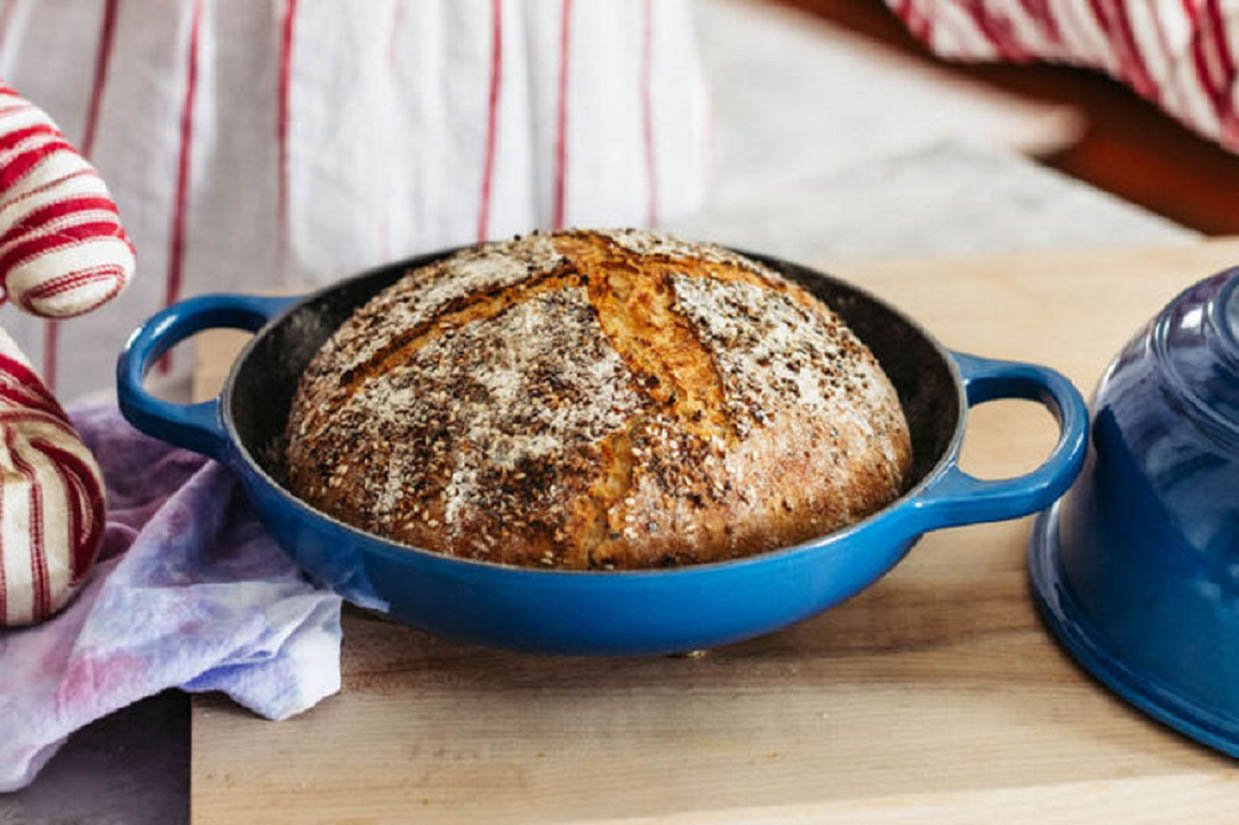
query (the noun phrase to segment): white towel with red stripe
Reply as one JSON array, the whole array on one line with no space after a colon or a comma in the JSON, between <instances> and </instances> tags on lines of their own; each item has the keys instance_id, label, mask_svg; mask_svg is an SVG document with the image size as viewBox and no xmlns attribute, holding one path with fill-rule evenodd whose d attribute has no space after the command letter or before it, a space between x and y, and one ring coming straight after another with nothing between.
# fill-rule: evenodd
<instances>
[{"instance_id":1,"label":"white towel with red stripe","mask_svg":"<svg viewBox=\"0 0 1239 825\"><path fill-rule=\"evenodd\" d=\"M707 97L686 0L5 0L0 0L0 75L49 111L106 178L141 257L144 276L107 310L50 330L36 319L0 317L63 399L106 384L127 331L170 301L204 291L307 288L410 254L558 225L647 225L687 213L702 200L709 153ZM172 370L188 370L190 359L176 352Z\"/></svg>"},{"instance_id":2,"label":"white towel with red stripe","mask_svg":"<svg viewBox=\"0 0 1239 825\"><path fill-rule=\"evenodd\" d=\"M1100 69L1126 84L1196 131L1233 151L1239 151L1239 117L1235 108L1239 85L1236 62L1239 51L1239 5L1229 0L885 0L912 32L940 56L975 60L1052 61Z\"/></svg>"}]
</instances>

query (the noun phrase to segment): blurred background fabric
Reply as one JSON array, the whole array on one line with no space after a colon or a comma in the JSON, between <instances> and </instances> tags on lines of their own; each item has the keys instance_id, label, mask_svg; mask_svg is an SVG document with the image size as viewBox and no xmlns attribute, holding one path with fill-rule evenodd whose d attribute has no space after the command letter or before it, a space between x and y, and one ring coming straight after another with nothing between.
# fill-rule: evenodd
<instances>
[{"instance_id":1,"label":"blurred background fabric","mask_svg":"<svg viewBox=\"0 0 1239 825\"><path fill-rule=\"evenodd\" d=\"M971 0L886 0L912 33L942 57L965 60L1030 62L1039 60L1089 67L1106 72L1190 127L1233 151L1239 151L1239 122L1235 110L1235 95L1239 88L1235 57L1239 44L1239 6L1213 0L1109 0L1103 3L1080 0L1009 0L1005 2L975 2Z\"/></svg>"}]
</instances>

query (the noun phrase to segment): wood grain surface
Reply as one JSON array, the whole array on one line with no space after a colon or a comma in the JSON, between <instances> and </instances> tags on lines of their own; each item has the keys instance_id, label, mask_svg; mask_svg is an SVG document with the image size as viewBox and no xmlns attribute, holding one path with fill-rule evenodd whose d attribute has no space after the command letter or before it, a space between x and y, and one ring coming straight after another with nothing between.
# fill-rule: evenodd
<instances>
[{"instance_id":1,"label":"wood grain surface","mask_svg":"<svg viewBox=\"0 0 1239 825\"><path fill-rule=\"evenodd\" d=\"M197 699L193 717L192 814L193 823L604 822L976 822L1239 822L1239 777L1232 763L1143 718L1091 681L1052 642L1036 618L1024 572L1028 519L928 534L899 567L869 590L830 612L773 635L691 657L597 660L535 657L497 652L440 640L352 610L345 613L344 690L301 717L282 723L264 722L218 698ZM1114 351L1181 288L1239 259L1239 239L1171 249L1114 250L829 267L902 307L952 348L1045 363L1065 371L1087 394ZM974 409L965 447L965 466L986 477L1016 473L1034 466L1053 441L1052 421L1034 404L998 402ZM217 383L230 345L217 339L201 347L200 392Z\"/></svg>"}]
</instances>

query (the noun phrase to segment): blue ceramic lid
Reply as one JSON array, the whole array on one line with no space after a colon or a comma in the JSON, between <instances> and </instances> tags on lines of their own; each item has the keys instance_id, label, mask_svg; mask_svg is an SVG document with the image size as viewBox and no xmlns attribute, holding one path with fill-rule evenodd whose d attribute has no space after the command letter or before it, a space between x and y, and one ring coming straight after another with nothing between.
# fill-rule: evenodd
<instances>
[{"instance_id":1,"label":"blue ceramic lid","mask_svg":"<svg viewBox=\"0 0 1239 825\"><path fill-rule=\"evenodd\" d=\"M1063 499L1039 517L1033 533L1029 562L1034 592L1047 624L1081 665L1126 700L1157 719L1211 747L1239 758L1239 335L1239 269L1232 269L1196 284L1177 297L1124 347L1101 379L1092 404L1092 441L1083 473Z\"/></svg>"}]
</instances>

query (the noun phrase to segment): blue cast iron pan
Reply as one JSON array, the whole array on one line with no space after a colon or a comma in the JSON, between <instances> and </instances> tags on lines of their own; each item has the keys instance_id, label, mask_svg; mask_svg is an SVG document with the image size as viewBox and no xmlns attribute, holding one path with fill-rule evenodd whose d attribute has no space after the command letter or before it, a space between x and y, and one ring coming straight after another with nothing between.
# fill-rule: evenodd
<instances>
[{"instance_id":1,"label":"blue cast iron pan","mask_svg":"<svg viewBox=\"0 0 1239 825\"><path fill-rule=\"evenodd\" d=\"M301 298L217 294L187 299L156 314L131 335L117 363L121 411L138 430L219 460L234 472L265 526L310 577L365 606L385 611L398 621L439 634L512 649L565 654L654 654L712 647L766 633L817 614L857 593L893 567L926 530L1012 518L1044 509L1063 493L1080 470L1086 447L1088 416L1082 397L1064 376L1048 368L948 352L903 314L853 286L804 267L750 254L796 281L832 307L871 348L896 387L910 426L915 457L906 492L888 507L849 528L792 547L734 561L651 571L575 572L528 569L448 557L394 543L349 526L308 506L285 488L282 462L285 422L299 377L320 346L353 310L411 269L450 254L450 250L382 267ZM1045 463L1025 476L999 481L978 480L957 466L968 406L999 398L1023 398L1043 403L1059 420L1059 441ZM220 326L257 332L237 359L218 399L183 406L154 398L141 386L146 369L173 345L199 331Z\"/></svg>"}]
</instances>

